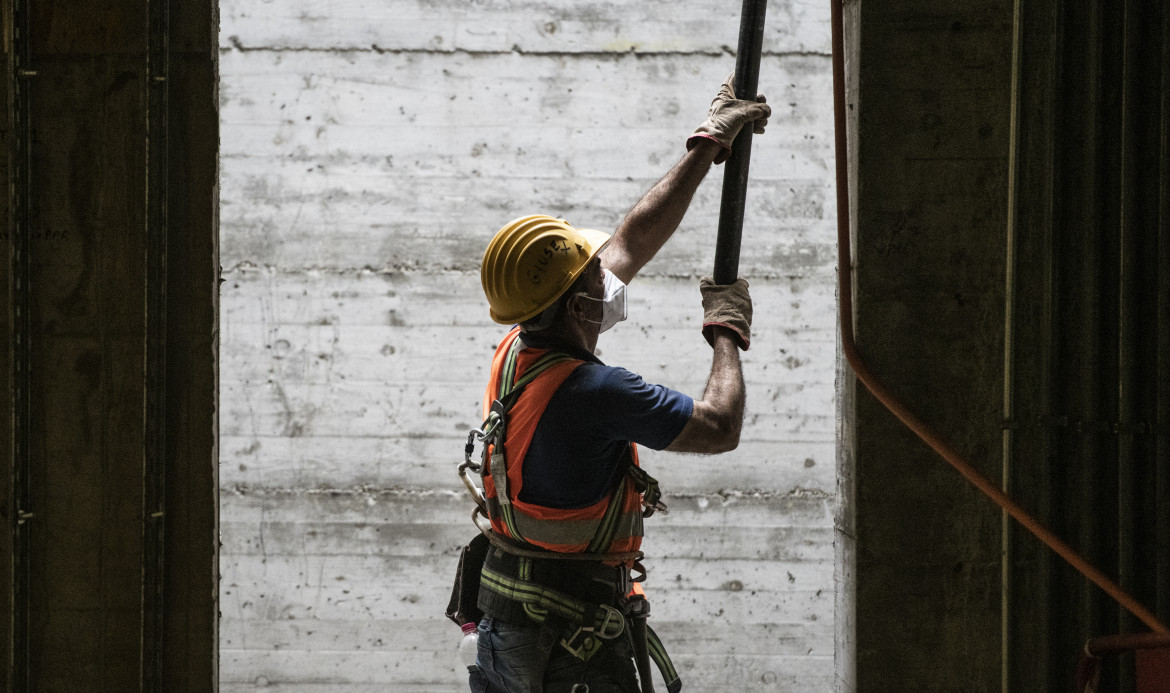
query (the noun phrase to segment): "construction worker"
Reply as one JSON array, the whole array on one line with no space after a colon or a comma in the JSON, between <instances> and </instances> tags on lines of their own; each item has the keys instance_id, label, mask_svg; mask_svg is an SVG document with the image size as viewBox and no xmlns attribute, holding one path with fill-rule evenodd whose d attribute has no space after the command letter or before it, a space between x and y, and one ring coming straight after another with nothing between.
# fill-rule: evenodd
<instances>
[{"instance_id":1,"label":"construction worker","mask_svg":"<svg viewBox=\"0 0 1170 693\"><path fill-rule=\"evenodd\" d=\"M706 277L699 282L704 315L702 333L715 352L706 388L700 399L646 381L626 369L604 365L593 353L600 334L626 317L625 288L677 229L698 186L712 165L725 161L742 126L761 134L771 111L763 100L736 100L730 77L711 104L707 120L688 138L684 157L641 198L612 236L545 215L529 215L508 223L489 241L480 274L493 321L514 326L496 350L485 401L485 423L499 421L482 469L491 542L481 574L478 655L470 676L471 691L495 693L634 693L651 690L646 662L653 657L672 693L681 685L655 634L644 626L648 606L637 583L643 518L662 506L656 481L637 465L637 445L686 453L720 453L737 447L742 424L745 392L738 351L749 347L752 308L746 280L720 287Z\"/></svg>"}]
</instances>

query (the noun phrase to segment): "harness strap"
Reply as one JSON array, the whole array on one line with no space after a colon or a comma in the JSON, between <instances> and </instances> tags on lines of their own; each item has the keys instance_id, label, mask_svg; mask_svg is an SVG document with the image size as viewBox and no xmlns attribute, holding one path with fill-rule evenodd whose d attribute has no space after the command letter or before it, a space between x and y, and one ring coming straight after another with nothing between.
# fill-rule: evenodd
<instances>
[{"instance_id":1,"label":"harness strap","mask_svg":"<svg viewBox=\"0 0 1170 693\"><path fill-rule=\"evenodd\" d=\"M603 604L592 604L575 598L565 593L522 578L512 578L485 565L482 570L481 587L527 607L533 607L546 614L553 614L571 624L578 626L595 637L608 640L623 634L625 621L623 614L614 607Z\"/></svg>"},{"instance_id":2,"label":"harness strap","mask_svg":"<svg viewBox=\"0 0 1170 693\"><path fill-rule=\"evenodd\" d=\"M485 442L492 442L492 453L490 459L490 468L502 520L513 537L522 537L516 525L508 487L506 458L503 444L506 436L506 414L526 385L553 366L573 359L568 355L557 352L548 352L530 366L520 378L516 379L516 369L519 352L523 346L518 334L510 346L500 380L499 397L492 405L483 427Z\"/></svg>"},{"instance_id":3,"label":"harness strap","mask_svg":"<svg viewBox=\"0 0 1170 693\"><path fill-rule=\"evenodd\" d=\"M525 386L554 365L573 359L566 354L550 351L541 357L527 369L521 377L516 378L516 370L522 341L518 334L510 345L500 377L499 398L492 404L488 417L483 424L484 440L492 444L490 468L502 520L513 538L522 539L522 534L518 531L508 489L507 468L503 442L506 435L506 415ZM585 552L599 553L611 544L618 528L618 522L624 509L626 488L624 483L619 482L603 517ZM642 495L643 517L648 518L657 510L666 511L658 481L634 463L628 452L624 464L626 474L630 476L638 492Z\"/></svg>"},{"instance_id":4,"label":"harness strap","mask_svg":"<svg viewBox=\"0 0 1170 693\"><path fill-rule=\"evenodd\" d=\"M660 638L648 624L646 630L646 638L649 656L659 670L666 684L668 693L679 693L682 687L681 679L670 658Z\"/></svg>"},{"instance_id":5,"label":"harness strap","mask_svg":"<svg viewBox=\"0 0 1170 693\"><path fill-rule=\"evenodd\" d=\"M551 367L573 358L565 354L550 351L530 366L520 378L516 378L516 368L522 342L518 335L510 346L500 378L499 397L492 405L482 428L484 443L491 444L490 471L494 483L501 517L513 539L508 539L480 526L493 545L519 558L517 577L511 577L484 564L481 574L481 589L521 605L525 614L535 622L560 621L576 631L561 641L561 645L578 659L587 660L601 647L601 641L611 640L625 633L638 632L633 639L636 649L646 653L655 663L667 685L668 693L680 693L680 678L659 637L645 622L647 614L624 614L613 606L585 601L532 580L532 558L604 560L615 558L641 557L641 552L626 554L600 554L612 543L622 515L628 490L624 475L618 482L603 516L584 554L560 554L544 551L532 551L517 530L514 513L508 491L504 445L507 413L525 386ZM623 465L642 501L644 519L658 510L666 512L658 482L634 462L628 451Z\"/></svg>"},{"instance_id":6,"label":"harness strap","mask_svg":"<svg viewBox=\"0 0 1170 693\"><path fill-rule=\"evenodd\" d=\"M534 549L493 531L489 520L482 509L477 506L472 513L472 519L482 534L486 536L491 544L512 555L530 558L569 561L609 562L620 563L632 562L634 570L639 570L643 575L635 580L641 582L645 576L645 569L639 561L645 554L640 551L598 554L552 552L545 549ZM481 516L487 523L480 521Z\"/></svg>"},{"instance_id":7,"label":"harness strap","mask_svg":"<svg viewBox=\"0 0 1170 693\"><path fill-rule=\"evenodd\" d=\"M560 642L571 654L583 660L589 659L601 645L601 641L612 640L627 632L627 620L638 619L641 624L636 628L630 627L631 636L636 629L645 640L643 645L634 640L635 648L645 647L649 657L655 664L667 686L668 693L680 693L681 679L661 640L651 627L645 625L646 613L626 614L612 606L580 600L564 592L547 587L527 578L531 573L531 560L522 557L518 565L521 576L513 578L484 564L481 574L481 588L507 599L523 605L526 613L538 623L543 623L551 617L567 624L576 630Z\"/></svg>"}]
</instances>

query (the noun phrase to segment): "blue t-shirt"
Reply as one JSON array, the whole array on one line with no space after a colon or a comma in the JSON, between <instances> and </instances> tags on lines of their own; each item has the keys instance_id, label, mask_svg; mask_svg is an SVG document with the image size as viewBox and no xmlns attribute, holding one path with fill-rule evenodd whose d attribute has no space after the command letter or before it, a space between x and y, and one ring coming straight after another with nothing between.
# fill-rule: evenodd
<instances>
[{"instance_id":1,"label":"blue t-shirt","mask_svg":"<svg viewBox=\"0 0 1170 693\"><path fill-rule=\"evenodd\" d=\"M557 508L580 508L596 503L612 489L626 448L630 441L657 451L667 447L682 430L693 411L693 398L667 387L648 383L636 374L619 367L606 366L591 353L558 345L558 349L585 361L572 372L553 395L538 424L523 466L523 486L519 497L521 501ZM529 335L523 335L526 345L539 348L552 347Z\"/></svg>"}]
</instances>

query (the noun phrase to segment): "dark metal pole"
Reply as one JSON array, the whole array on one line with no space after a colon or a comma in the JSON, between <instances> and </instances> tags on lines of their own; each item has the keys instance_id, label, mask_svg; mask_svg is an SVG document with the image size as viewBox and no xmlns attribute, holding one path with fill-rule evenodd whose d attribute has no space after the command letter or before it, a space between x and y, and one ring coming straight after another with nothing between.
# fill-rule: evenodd
<instances>
[{"instance_id":1,"label":"dark metal pole","mask_svg":"<svg viewBox=\"0 0 1170 693\"><path fill-rule=\"evenodd\" d=\"M743 127L734 141L732 152L725 164L725 169L713 277L716 284L731 284L737 280L740 248L752 139L752 126ZM754 100L757 94L760 59L762 50L764 23L767 0L743 0L734 82L736 98Z\"/></svg>"}]
</instances>

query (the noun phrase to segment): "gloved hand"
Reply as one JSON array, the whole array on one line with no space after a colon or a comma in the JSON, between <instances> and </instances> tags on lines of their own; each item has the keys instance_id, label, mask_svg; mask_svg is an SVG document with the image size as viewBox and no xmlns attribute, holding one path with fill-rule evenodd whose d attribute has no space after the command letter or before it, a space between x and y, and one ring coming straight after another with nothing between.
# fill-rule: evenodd
<instances>
[{"instance_id":1,"label":"gloved hand","mask_svg":"<svg viewBox=\"0 0 1170 693\"><path fill-rule=\"evenodd\" d=\"M750 343L750 328L752 317L752 303L748 290L748 281L743 278L738 278L735 283L726 285L716 285L711 277L703 277L700 281L704 319L702 332L709 344L714 345L714 327L718 326L730 329L738 335L740 349L747 351Z\"/></svg>"},{"instance_id":2,"label":"gloved hand","mask_svg":"<svg viewBox=\"0 0 1170 693\"><path fill-rule=\"evenodd\" d=\"M757 96L756 101L736 99L734 89L734 72L724 83L711 104L706 121L701 124L687 140L687 150L693 149L699 138L709 139L718 143L723 149L717 156L714 163L721 164L730 156L733 141L745 124L752 122L754 134L763 134L771 110L762 94Z\"/></svg>"}]
</instances>

